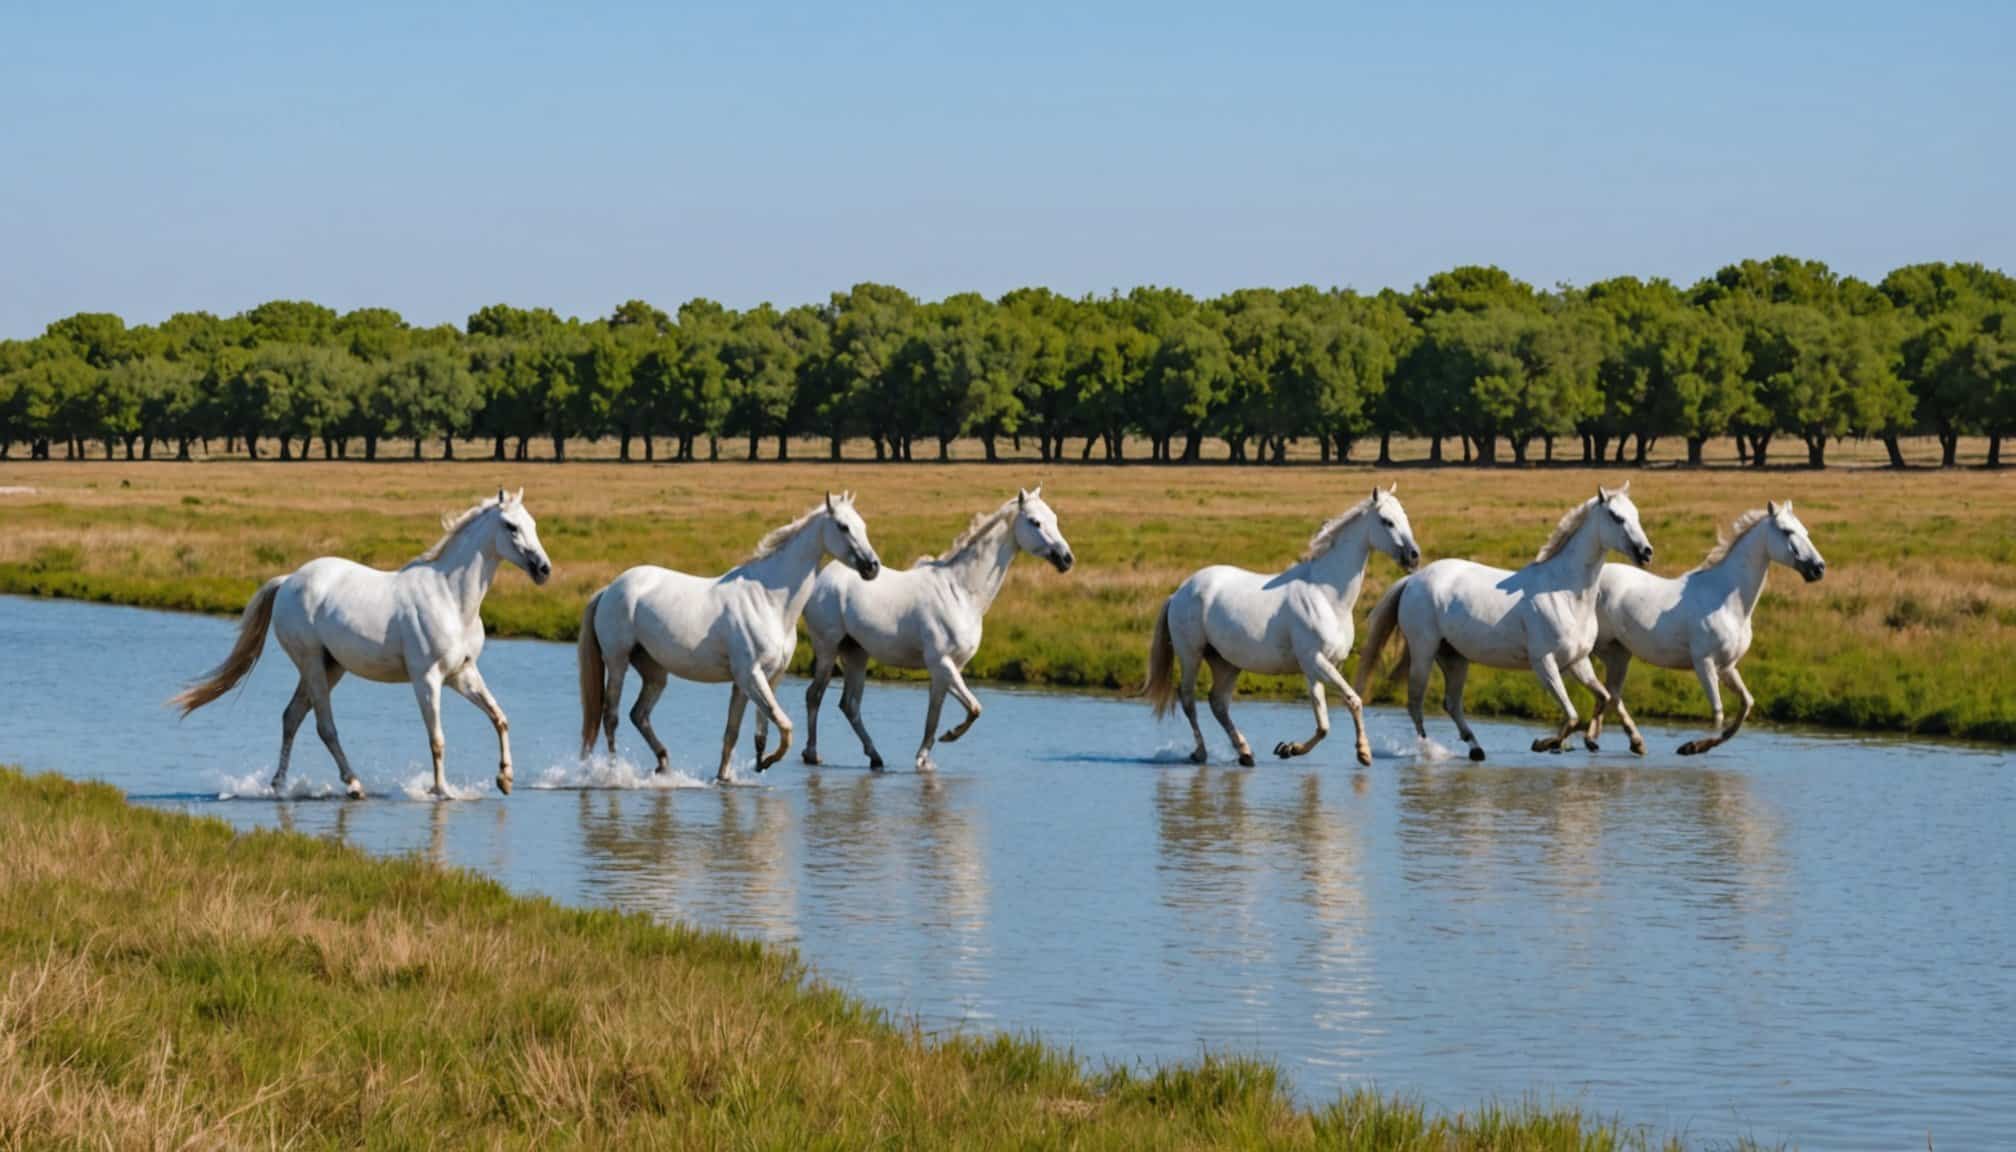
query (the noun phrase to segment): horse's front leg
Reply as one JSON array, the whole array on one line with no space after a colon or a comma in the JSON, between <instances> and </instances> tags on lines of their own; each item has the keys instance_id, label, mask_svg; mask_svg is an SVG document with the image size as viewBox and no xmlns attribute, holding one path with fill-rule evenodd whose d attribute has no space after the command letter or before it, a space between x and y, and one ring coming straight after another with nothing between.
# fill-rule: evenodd
<instances>
[{"instance_id":1,"label":"horse's front leg","mask_svg":"<svg viewBox=\"0 0 2016 1152\"><path fill-rule=\"evenodd\" d=\"M1533 660L1533 671L1564 713L1566 719L1555 736L1535 739L1532 746L1533 751L1559 751L1570 734L1580 726L1579 716L1567 691L1557 659L1550 651L1542 654Z\"/></svg>"},{"instance_id":2,"label":"horse's front leg","mask_svg":"<svg viewBox=\"0 0 2016 1152\"><path fill-rule=\"evenodd\" d=\"M428 733L433 773L432 795L443 798L447 796L444 771L445 741L440 724L439 713L440 691L444 679L438 669L431 665L413 683L424 725Z\"/></svg>"},{"instance_id":3,"label":"horse's front leg","mask_svg":"<svg viewBox=\"0 0 2016 1152\"><path fill-rule=\"evenodd\" d=\"M1712 658L1703 656L1694 660L1694 669L1711 706L1713 735L1685 742L1677 751L1681 755L1695 755L1708 751L1723 741L1724 710L1719 687L1720 672Z\"/></svg>"},{"instance_id":4,"label":"horse's front leg","mask_svg":"<svg viewBox=\"0 0 2016 1152\"><path fill-rule=\"evenodd\" d=\"M496 783L500 792L509 796L513 785L513 769L509 738L509 723L503 709L489 691L473 660L447 682L448 686L479 708L491 722L498 738L500 763Z\"/></svg>"},{"instance_id":5,"label":"horse's front leg","mask_svg":"<svg viewBox=\"0 0 2016 1152\"><path fill-rule=\"evenodd\" d=\"M1631 658L1629 651L1618 645L1601 653L1605 675L1605 686L1610 695L1611 706L1627 736L1632 753L1643 756L1646 751L1646 745L1624 702L1623 691Z\"/></svg>"},{"instance_id":6,"label":"horse's front leg","mask_svg":"<svg viewBox=\"0 0 2016 1152\"><path fill-rule=\"evenodd\" d=\"M1601 717L1610 705L1612 696L1596 675L1589 658L1584 657L1570 666L1570 673L1591 692L1594 698L1593 714L1589 728L1584 735L1585 748L1590 751L1599 751L1597 735L1600 730Z\"/></svg>"},{"instance_id":7,"label":"horse's front leg","mask_svg":"<svg viewBox=\"0 0 2016 1152\"><path fill-rule=\"evenodd\" d=\"M931 750L935 739L944 701L950 686L950 679L945 664L932 667L922 742L916 754L914 765L918 772L929 772L936 769L931 756Z\"/></svg>"},{"instance_id":8,"label":"horse's front leg","mask_svg":"<svg viewBox=\"0 0 2016 1152\"><path fill-rule=\"evenodd\" d=\"M748 698L739 683L731 687L731 696L728 708L719 766L717 772L717 782L725 783L730 780L730 765L734 746L738 738L742 719Z\"/></svg>"},{"instance_id":9,"label":"horse's front leg","mask_svg":"<svg viewBox=\"0 0 2016 1152\"><path fill-rule=\"evenodd\" d=\"M312 707L312 701L305 678L298 682L294 695L283 711L282 738L276 770L271 782L271 787L277 794L284 788L289 771L292 747L299 727Z\"/></svg>"},{"instance_id":10,"label":"horse's front leg","mask_svg":"<svg viewBox=\"0 0 2016 1152\"><path fill-rule=\"evenodd\" d=\"M759 709L759 730L765 716L777 728L779 739L777 751L763 756L759 742L756 772L762 773L779 761L788 753L793 741L793 726L776 698L771 682L762 669L758 667L751 669L746 678L748 682L747 693Z\"/></svg>"},{"instance_id":11,"label":"horse's front leg","mask_svg":"<svg viewBox=\"0 0 2016 1152\"><path fill-rule=\"evenodd\" d=\"M1209 702L1213 713L1235 748L1240 766L1254 767L1255 759L1250 746L1231 718L1230 705L1235 693L1239 669L1226 660L1214 655L1208 659L1214 676Z\"/></svg>"},{"instance_id":12,"label":"horse's front leg","mask_svg":"<svg viewBox=\"0 0 2016 1152\"><path fill-rule=\"evenodd\" d=\"M963 679L963 673L956 663L948 662L949 676L949 691L966 712L961 722L941 735L940 739L945 742L955 742L967 732L982 714L982 707L976 696L969 688Z\"/></svg>"},{"instance_id":13,"label":"horse's front leg","mask_svg":"<svg viewBox=\"0 0 2016 1152\"><path fill-rule=\"evenodd\" d=\"M1741 701L1741 706L1734 721L1724 732L1721 738L1723 742L1733 738L1748 720L1754 708L1754 698L1747 688L1734 664L1723 667L1723 677L1737 693Z\"/></svg>"},{"instance_id":14,"label":"horse's front leg","mask_svg":"<svg viewBox=\"0 0 2016 1152\"><path fill-rule=\"evenodd\" d=\"M821 763L817 749L819 713L823 702L823 698L832 677L836 660L833 654L820 653L815 646L810 680L807 686L805 699L807 730L807 742L801 756L804 763L815 766Z\"/></svg>"}]
</instances>

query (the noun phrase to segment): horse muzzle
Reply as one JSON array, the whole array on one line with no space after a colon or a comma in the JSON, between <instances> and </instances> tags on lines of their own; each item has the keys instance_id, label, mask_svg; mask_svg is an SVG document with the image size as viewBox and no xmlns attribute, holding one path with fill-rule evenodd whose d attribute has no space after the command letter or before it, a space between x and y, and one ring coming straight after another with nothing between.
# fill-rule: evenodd
<instances>
[{"instance_id":1,"label":"horse muzzle","mask_svg":"<svg viewBox=\"0 0 2016 1152\"><path fill-rule=\"evenodd\" d=\"M1815 583L1823 579L1826 569L1824 561L1803 563L1800 568L1801 575L1806 583Z\"/></svg>"},{"instance_id":2,"label":"horse muzzle","mask_svg":"<svg viewBox=\"0 0 2016 1152\"><path fill-rule=\"evenodd\" d=\"M542 559L528 562L527 571L535 585L544 586L551 577L553 572L553 567L550 562Z\"/></svg>"},{"instance_id":3,"label":"horse muzzle","mask_svg":"<svg viewBox=\"0 0 2016 1152\"><path fill-rule=\"evenodd\" d=\"M1058 573L1068 573L1073 567L1075 563L1075 556L1070 551L1053 551L1047 557Z\"/></svg>"},{"instance_id":4,"label":"horse muzzle","mask_svg":"<svg viewBox=\"0 0 2016 1152\"><path fill-rule=\"evenodd\" d=\"M1654 557L1654 549L1648 545L1640 549L1634 549L1633 558L1639 567L1649 567Z\"/></svg>"},{"instance_id":5,"label":"horse muzzle","mask_svg":"<svg viewBox=\"0 0 2016 1152\"><path fill-rule=\"evenodd\" d=\"M1409 547L1399 559L1399 563L1405 572L1412 573L1420 566L1422 555L1418 547Z\"/></svg>"},{"instance_id":6,"label":"horse muzzle","mask_svg":"<svg viewBox=\"0 0 2016 1152\"><path fill-rule=\"evenodd\" d=\"M858 574L865 580L873 580L878 576L882 566L879 559L871 557L857 560L854 566Z\"/></svg>"}]
</instances>

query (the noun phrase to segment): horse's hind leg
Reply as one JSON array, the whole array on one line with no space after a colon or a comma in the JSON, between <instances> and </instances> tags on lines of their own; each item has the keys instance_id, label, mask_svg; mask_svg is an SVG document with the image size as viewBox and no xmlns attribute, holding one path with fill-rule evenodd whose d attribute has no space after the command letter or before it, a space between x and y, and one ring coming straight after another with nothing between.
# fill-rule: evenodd
<instances>
[{"instance_id":1,"label":"horse's hind leg","mask_svg":"<svg viewBox=\"0 0 2016 1152\"><path fill-rule=\"evenodd\" d=\"M311 708L312 704L305 679L299 682L290 702L283 709L282 726L282 737L276 771L271 780L271 787L276 793L284 787L288 773L292 747L299 726Z\"/></svg>"},{"instance_id":2,"label":"horse's hind leg","mask_svg":"<svg viewBox=\"0 0 2016 1152\"><path fill-rule=\"evenodd\" d=\"M619 711L626 675L634 658L641 657L643 653L624 650L605 650L604 684L602 726L609 757L613 763L616 755L616 738L619 721Z\"/></svg>"},{"instance_id":3,"label":"horse's hind leg","mask_svg":"<svg viewBox=\"0 0 2016 1152\"><path fill-rule=\"evenodd\" d=\"M1206 657L1211 667L1213 678L1210 700L1212 712L1232 742L1238 755L1238 762L1245 767L1254 767L1255 760L1249 744L1232 721L1229 707L1235 693L1239 670L1230 662L1212 651Z\"/></svg>"},{"instance_id":4,"label":"horse's hind leg","mask_svg":"<svg viewBox=\"0 0 2016 1152\"><path fill-rule=\"evenodd\" d=\"M1589 658L1584 657L1570 666L1569 672L1591 692L1594 698L1594 712L1589 729L1584 736L1585 748L1590 751L1600 750L1597 738L1603 713L1609 707L1613 697L1609 691L1596 675Z\"/></svg>"},{"instance_id":5,"label":"horse's hind leg","mask_svg":"<svg viewBox=\"0 0 2016 1152\"><path fill-rule=\"evenodd\" d=\"M1712 658L1703 657L1695 660L1694 669L1711 706L1713 735L1688 741L1677 750L1680 755L1695 755L1708 751L1723 741L1724 710L1719 687L1720 672Z\"/></svg>"},{"instance_id":6,"label":"horse's hind leg","mask_svg":"<svg viewBox=\"0 0 2016 1152\"><path fill-rule=\"evenodd\" d=\"M448 795L445 783L444 765L445 757L445 738L442 732L439 715L439 703L442 678L437 669L431 667L412 682L424 725L428 733L433 773L433 782L430 793L438 798L444 798Z\"/></svg>"},{"instance_id":7,"label":"horse's hind leg","mask_svg":"<svg viewBox=\"0 0 2016 1152\"><path fill-rule=\"evenodd\" d=\"M1428 739L1425 727L1425 699L1431 675L1435 666L1435 646L1431 644L1415 645L1410 641L1407 652L1409 660L1407 699L1408 710L1420 740L1424 741Z\"/></svg>"},{"instance_id":8,"label":"horse's hind leg","mask_svg":"<svg viewBox=\"0 0 2016 1152\"><path fill-rule=\"evenodd\" d=\"M1623 700L1623 690L1631 659L1630 652L1621 645L1613 645L1599 650L1597 654L1603 665L1605 687L1610 696L1611 706L1627 736L1632 753L1645 755L1645 743ZM1600 737L1600 712L1596 732Z\"/></svg>"},{"instance_id":9,"label":"horse's hind leg","mask_svg":"<svg viewBox=\"0 0 2016 1152\"><path fill-rule=\"evenodd\" d=\"M935 770L931 752L946 695L951 687L946 664L942 663L932 669L922 741L915 757L914 766L918 772L927 772Z\"/></svg>"},{"instance_id":10,"label":"horse's hind leg","mask_svg":"<svg viewBox=\"0 0 2016 1152\"><path fill-rule=\"evenodd\" d=\"M1446 648L1434 658L1442 672L1444 681L1444 709L1457 726L1459 734L1469 750L1468 754L1471 761L1484 761L1485 754L1467 721L1464 710L1464 697L1470 661L1451 649Z\"/></svg>"},{"instance_id":11,"label":"horse's hind leg","mask_svg":"<svg viewBox=\"0 0 2016 1152\"><path fill-rule=\"evenodd\" d=\"M668 673L640 649L631 659L640 676L640 692L629 714L632 722L653 752L656 762L655 772L660 775L669 771L669 756L666 747L656 735L651 722L651 715L667 684ZM613 756L614 740L610 741Z\"/></svg>"},{"instance_id":12,"label":"horse's hind leg","mask_svg":"<svg viewBox=\"0 0 2016 1152\"><path fill-rule=\"evenodd\" d=\"M837 653L821 652L815 643L810 680L806 690L806 709L807 739L801 758L807 765L817 765L821 762L817 749L819 715L824 695L832 677L837 659Z\"/></svg>"},{"instance_id":13,"label":"horse's hind leg","mask_svg":"<svg viewBox=\"0 0 2016 1152\"><path fill-rule=\"evenodd\" d=\"M1547 653L1533 661L1533 670L1564 713L1565 719L1558 732L1552 737L1537 738L1532 745L1532 751L1560 751L1568 736L1580 726L1578 714L1566 689L1557 660L1552 653Z\"/></svg>"},{"instance_id":14,"label":"horse's hind leg","mask_svg":"<svg viewBox=\"0 0 2016 1152\"><path fill-rule=\"evenodd\" d=\"M982 707L976 696L963 680L963 673L957 664L948 661L946 666L949 671L949 692L958 701L965 712L965 716L959 724L944 732L939 738L944 742L957 742L981 716Z\"/></svg>"},{"instance_id":15,"label":"horse's hind leg","mask_svg":"<svg viewBox=\"0 0 2016 1152\"><path fill-rule=\"evenodd\" d=\"M864 691L867 666L867 654L857 645L843 644L838 654L845 679L840 708L859 738L868 757L870 769L883 770L884 761L877 750L861 716L861 702Z\"/></svg>"},{"instance_id":16,"label":"horse's hind leg","mask_svg":"<svg viewBox=\"0 0 2016 1152\"><path fill-rule=\"evenodd\" d=\"M754 751L758 762L775 764L774 760L764 761L764 753L768 742L769 714L767 710L759 707L755 715ZM769 678L768 682L773 699L782 677L781 670L777 675ZM780 758L790 744L788 728L784 733L784 744L779 753ZM776 710L782 715L781 703Z\"/></svg>"},{"instance_id":17,"label":"horse's hind leg","mask_svg":"<svg viewBox=\"0 0 2016 1152\"><path fill-rule=\"evenodd\" d=\"M352 798L363 798L364 791L341 746L333 717L330 693L343 674L342 668L318 654L309 660L297 661L302 671L302 682L308 690L317 725L317 733L335 762L347 792Z\"/></svg>"},{"instance_id":18,"label":"horse's hind leg","mask_svg":"<svg viewBox=\"0 0 2016 1152\"><path fill-rule=\"evenodd\" d=\"M1741 678L1735 665L1731 664L1722 669L1723 677L1739 696L1741 701L1741 706L1733 722L1722 734L1719 742L1725 742L1734 737L1749 718L1754 708L1754 698Z\"/></svg>"},{"instance_id":19,"label":"horse's hind leg","mask_svg":"<svg viewBox=\"0 0 2016 1152\"><path fill-rule=\"evenodd\" d=\"M1179 703L1192 730L1195 743L1190 758L1192 763L1203 764L1208 762L1208 750L1205 738L1198 719L1196 695L1197 681L1202 662L1197 654L1179 650L1180 674L1178 692Z\"/></svg>"}]
</instances>

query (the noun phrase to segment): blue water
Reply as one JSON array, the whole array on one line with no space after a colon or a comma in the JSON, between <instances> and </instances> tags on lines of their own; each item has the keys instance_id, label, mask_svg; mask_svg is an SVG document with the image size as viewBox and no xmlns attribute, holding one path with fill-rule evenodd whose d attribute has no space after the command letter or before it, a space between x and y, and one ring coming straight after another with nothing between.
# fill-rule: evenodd
<instances>
[{"instance_id":1,"label":"blue water","mask_svg":"<svg viewBox=\"0 0 2016 1152\"><path fill-rule=\"evenodd\" d=\"M272 651L242 692L180 724L160 704L181 680L214 664L229 646L230 621L0 597L0 760L116 783L138 801L343 839L378 852L420 854L491 874L515 889L720 927L797 947L824 979L939 1029L1030 1029L1096 1062L1195 1058L1204 1049L1273 1056L1310 1101L1367 1081L1453 1109L1535 1093L1711 1144L1743 1134L1825 1148L1999 1148L2016 1132L2016 849L2016 758L1994 749L1797 735L1755 728L1703 759L1671 755L1690 731L1649 725L1653 756L1526 753L1533 725L1479 724L1494 759L1480 766L1416 746L1400 713L1371 712L1375 765L1358 770L1343 732L1304 762L1191 767L1181 723L1157 725L1140 703L980 688L988 711L963 742L939 748L937 776L869 773L829 691L818 771L792 760L758 779L749 773L746 723L740 787L711 787L726 689L674 683L656 714L680 775L657 789L626 763L584 769L571 754L578 720L571 647L493 641L482 668L511 718L520 789L507 799L491 791L495 737L466 701L444 699L451 780L466 802L422 800L428 752L410 690L346 681L335 694L336 722L373 798L344 802L310 722L296 745L294 799L264 797L292 668ZM917 689L871 683L865 711L891 763L908 764L924 711ZM1237 714L1256 748L1307 732L1306 706L1244 703ZM785 683L786 707L802 716L802 684ZM626 722L625 757L650 762Z\"/></svg>"}]
</instances>

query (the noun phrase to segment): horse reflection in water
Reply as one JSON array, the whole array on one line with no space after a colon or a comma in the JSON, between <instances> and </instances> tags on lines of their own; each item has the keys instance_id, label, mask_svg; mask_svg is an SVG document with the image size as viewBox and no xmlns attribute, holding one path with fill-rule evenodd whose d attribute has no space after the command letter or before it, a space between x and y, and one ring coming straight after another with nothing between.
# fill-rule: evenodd
<instances>
[{"instance_id":1,"label":"horse reflection in water","mask_svg":"<svg viewBox=\"0 0 2016 1152\"><path fill-rule=\"evenodd\" d=\"M767 790L730 788L683 796L668 792L580 791L575 805L584 855L589 864L582 879L595 902L642 909L665 922L686 921L749 933L768 941L796 939L798 910L789 801Z\"/></svg>"},{"instance_id":2,"label":"horse reflection in water","mask_svg":"<svg viewBox=\"0 0 2016 1152\"><path fill-rule=\"evenodd\" d=\"M807 884L813 895L848 893L864 906L875 907L893 923L940 922L950 926L956 938L950 943L959 965L983 956L985 932L992 910L982 829L962 797L971 782L929 774L916 777L914 803L905 789L889 789L872 776L811 771L806 776L805 836ZM956 972L961 986L973 986L981 971ZM859 900L863 892L874 894L871 900Z\"/></svg>"}]
</instances>

